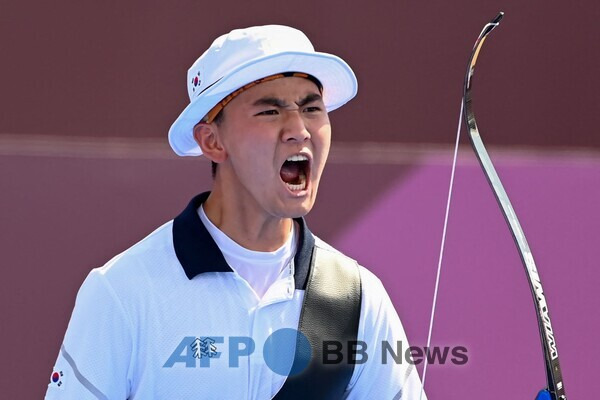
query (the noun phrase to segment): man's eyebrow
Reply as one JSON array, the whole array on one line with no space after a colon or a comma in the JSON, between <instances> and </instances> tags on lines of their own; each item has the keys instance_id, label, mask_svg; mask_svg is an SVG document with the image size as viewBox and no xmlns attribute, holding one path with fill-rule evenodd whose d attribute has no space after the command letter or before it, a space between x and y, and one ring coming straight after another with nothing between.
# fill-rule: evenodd
<instances>
[{"instance_id":1,"label":"man's eyebrow","mask_svg":"<svg viewBox=\"0 0 600 400\"><path fill-rule=\"evenodd\" d=\"M285 108L290 107L288 103L282 99L275 97L271 97L267 96L259 99L255 101L252 105L255 106L265 106L263 105L275 106L281 108ZM322 95L315 93L310 93L302 99L295 104L299 107L301 107L305 105L322 99Z\"/></svg>"},{"instance_id":2,"label":"man's eyebrow","mask_svg":"<svg viewBox=\"0 0 600 400\"><path fill-rule=\"evenodd\" d=\"M255 106L261 106L265 105L276 106L281 108L285 108L289 105L283 100L275 97L264 97L255 101L252 105Z\"/></svg>"},{"instance_id":3,"label":"man's eyebrow","mask_svg":"<svg viewBox=\"0 0 600 400\"><path fill-rule=\"evenodd\" d=\"M313 93L309 94L298 102L295 103L300 107L313 102L318 101L322 99L321 95L316 93Z\"/></svg>"}]
</instances>

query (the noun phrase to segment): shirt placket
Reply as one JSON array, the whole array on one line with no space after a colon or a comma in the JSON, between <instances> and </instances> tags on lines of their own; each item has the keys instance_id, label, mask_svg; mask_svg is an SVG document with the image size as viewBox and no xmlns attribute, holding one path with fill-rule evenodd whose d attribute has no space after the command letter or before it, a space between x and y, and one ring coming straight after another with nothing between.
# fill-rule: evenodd
<instances>
[{"instance_id":1,"label":"shirt placket","mask_svg":"<svg viewBox=\"0 0 600 400\"><path fill-rule=\"evenodd\" d=\"M273 382L285 379L271 371L264 360L263 353L264 343L273 332L284 327L282 319L277 311L282 309L276 305L282 302L293 300L294 296L295 283L294 278L294 264L292 259L281 272L277 279L267 291L254 310L252 321L251 336L255 343L255 351L249 359L249 399L260 399L265 398L265 391L270 393L271 385L277 384Z\"/></svg>"}]
</instances>

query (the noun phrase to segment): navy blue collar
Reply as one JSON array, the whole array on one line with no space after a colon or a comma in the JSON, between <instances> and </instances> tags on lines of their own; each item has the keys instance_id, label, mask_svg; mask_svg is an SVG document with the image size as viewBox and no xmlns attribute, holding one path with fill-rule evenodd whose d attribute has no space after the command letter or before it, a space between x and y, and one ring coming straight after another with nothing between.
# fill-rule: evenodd
<instances>
[{"instance_id":1,"label":"navy blue collar","mask_svg":"<svg viewBox=\"0 0 600 400\"><path fill-rule=\"evenodd\" d=\"M194 197L183 211L173 221L173 242L176 255L189 280L200 274L207 272L233 272L231 268L227 263L222 253L198 216L197 210L208 197L211 192L204 192ZM315 241L314 237L307 227L303 218L294 219L300 227L299 244L294 260L295 272L294 276L296 289L305 289L307 279L310 268Z\"/></svg>"}]
</instances>

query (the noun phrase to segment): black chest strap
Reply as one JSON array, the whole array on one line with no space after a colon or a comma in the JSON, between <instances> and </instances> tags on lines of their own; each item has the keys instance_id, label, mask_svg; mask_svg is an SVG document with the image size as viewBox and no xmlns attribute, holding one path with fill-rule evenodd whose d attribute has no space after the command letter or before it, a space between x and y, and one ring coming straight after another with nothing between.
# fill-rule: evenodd
<instances>
[{"instance_id":1,"label":"black chest strap","mask_svg":"<svg viewBox=\"0 0 600 400\"><path fill-rule=\"evenodd\" d=\"M341 254L314 245L311 263L299 324L299 331L308 339L312 352L312 356L308 365L301 373L287 378L280 391L274 396L272 400L334 400L341 399L354 371L354 365L349 358L349 348L357 339L361 305L361 284L358 266L355 261ZM310 356L307 347L297 344L294 363L305 363ZM324 363L324 345L330 341L329 349L338 349L343 358L341 362L335 363L336 357L330 355L327 359L330 363Z\"/></svg>"}]
</instances>

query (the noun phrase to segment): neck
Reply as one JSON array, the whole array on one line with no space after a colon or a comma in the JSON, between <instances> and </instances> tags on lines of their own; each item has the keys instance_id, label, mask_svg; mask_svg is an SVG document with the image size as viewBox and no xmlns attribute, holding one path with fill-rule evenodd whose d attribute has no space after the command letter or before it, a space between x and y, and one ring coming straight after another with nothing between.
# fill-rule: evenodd
<instances>
[{"instance_id":1,"label":"neck","mask_svg":"<svg viewBox=\"0 0 600 400\"><path fill-rule=\"evenodd\" d=\"M293 220L289 218L283 218L261 215L249 208L237 203L234 196L228 196L216 185L203 206L204 211L213 224L234 241L245 248L256 251L275 251L283 245L291 233Z\"/></svg>"}]
</instances>

